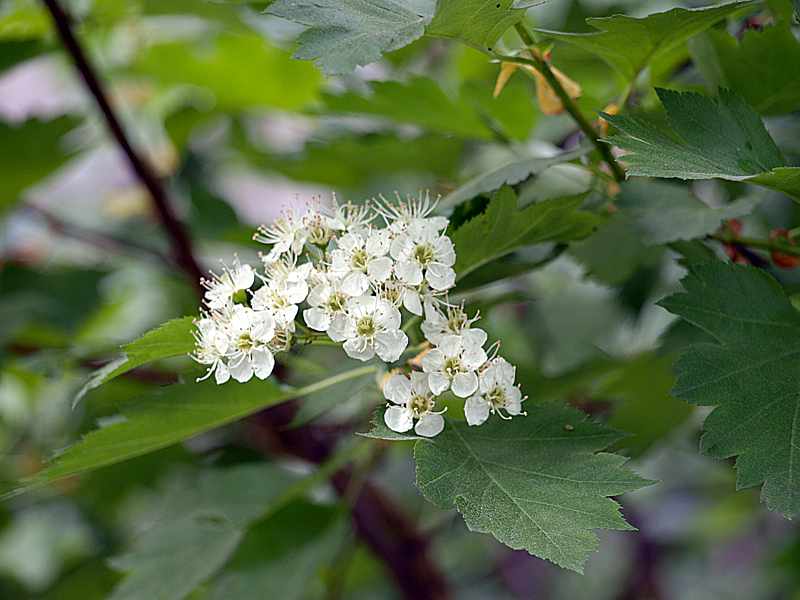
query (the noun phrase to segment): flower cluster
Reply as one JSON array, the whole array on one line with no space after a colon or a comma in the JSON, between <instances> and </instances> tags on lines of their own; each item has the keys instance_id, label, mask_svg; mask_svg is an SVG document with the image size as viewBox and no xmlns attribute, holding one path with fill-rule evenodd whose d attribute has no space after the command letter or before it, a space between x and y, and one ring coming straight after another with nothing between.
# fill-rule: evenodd
<instances>
[{"instance_id":1,"label":"flower cluster","mask_svg":"<svg viewBox=\"0 0 800 600\"><path fill-rule=\"evenodd\" d=\"M424 341L413 364L422 370L390 375L382 388L388 404L384 418L387 426L398 433L413 430L421 436L435 436L444 428L443 410L437 410L437 398L447 393L464 400L465 417L470 425L481 425L492 413L504 418L522 414L522 394L515 382L515 368L497 354L497 343L486 351L487 333L473 326L478 317L468 318L463 306L451 305L446 298L455 285L455 247L446 233L448 218L432 215L436 205L427 195L392 203L383 198L363 205L338 204L334 198L332 207L308 209L302 214L288 210L271 225L260 227L253 239L269 246L268 252L261 254L261 270L240 262L238 258L203 283L206 290L202 317L196 321L194 360L209 367L203 379L213 375L217 383L269 378L275 364L274 354L291 349L295 342L311 343L325 338L340 345L350 358L366 362L376 357L386 363L396 363L406 352L410 341L405 330L419 322Z\"/></svg>"}]
</instances>

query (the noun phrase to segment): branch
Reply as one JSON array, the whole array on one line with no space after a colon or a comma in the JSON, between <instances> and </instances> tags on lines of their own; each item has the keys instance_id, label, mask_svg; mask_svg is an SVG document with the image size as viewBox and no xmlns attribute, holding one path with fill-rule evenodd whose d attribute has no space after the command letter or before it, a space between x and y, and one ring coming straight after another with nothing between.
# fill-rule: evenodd
<instances>
[{"instance_id":1,"label":"branch","mask_svg":"<svg viewBox=\"0 0 800 600\"><path fill-rule=\"evenodd\" d=\"M767 240L749 237L741 237L725 233L717 233L709 236L710 238L725 244L729 244L754 248L770 252L777 252L793 256L800 257L800 246L791 245L787 242L783 242L780 238Z\"/></svg>"},{"instance_id":2,"label":"branch","mask_svg":"<svg viewBox=\"0 0 800 600\"><path fill-rule=\"evenodd\" d=\"M613 173L615 180L619 182L624 181L626 177L625 172L614 156L609 145L602 141L600 135L591 123L583 114L575 102L564 89L559 80L553 73L547 61L531 52L531 58L518 57L495 54L496 57L506 62L513 62L534 67L545 79L559 98L566 110L598 151ZM535 41L523 25L518 23L514 27L525 45L529 47L534 45Z\"/></svg>"},{"instance_id":3,"label":"branch","mask_svg":"<svg viewBox=\"0 0 800 600\"><path fill-rule=\"evenodd\" d=\"M61 41L72 59L86 86L99 107L111 134L125 155L131 167L151 196L155 210L169 238L175 262L191 280L202 296L203 290L200 283L203 273L194 256L190 240L182 224L175 214L165 190L154 170L134 149L112 107L95 70L72 31L69 17L56 0L42 0L51 16Z\"/></svg>"}]
</instances>

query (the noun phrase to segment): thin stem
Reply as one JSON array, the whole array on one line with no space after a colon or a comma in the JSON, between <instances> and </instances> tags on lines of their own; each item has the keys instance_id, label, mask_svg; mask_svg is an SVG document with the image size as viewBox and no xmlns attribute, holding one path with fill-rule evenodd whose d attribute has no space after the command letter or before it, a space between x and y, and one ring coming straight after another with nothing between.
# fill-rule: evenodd
<instances>
[{"instance_id":1,"label":"thin stem","mask_svg":"<svg viewBox=\"0 0 800 600\"><path fill-rule=\"evenodd\" d=\"M107 95L94 68L72 30L69 17L56 0L43 0L63 44L70 55L88 90L96 102L104 118L109 131L125 155L132 169L151 196L154 208L169 238L175 262L186 274L202 297L203 289L200 283L203 273L194 256L190 239L182 224L175 214L165 189L152 167L134 149L120 121L111 105Z\"/></svg>"},{"instance_id":2,"label":"thin stem","mask_svg":"<svg viewBox=\"0 0 800 600\"><path fill-rule=\"evenodd\" d=\"M732 244L755 248L771 252L774 251L789 255L800 257L800 247L790 245L787 243L783 243L778 240L769 240L747 237L740 237L722 233L709 235L713 239L726 244Z\"/></svg>"},{"instance_id":3,"label":"thin stem","mask_svg":"<svg viewBox=\"0 0 800 600\"><path fill-rule=\"evenodd\" d=\"M534 67L545 79L560 99L565 109L596 148L611 170L616 181L620 182L625 180L625 172L614 156L609 145L602 141L596 129L580 110L576 103L569 95L551 69L547 61L538 56L534 53L530 53L531 59L515 56L508 56L496 53L496 57L505 62L513 62ZM523 42L528 47L533 46L535 42L530 34L521 23L517 23L515 28Z\"/></svg>"}]
</instances>

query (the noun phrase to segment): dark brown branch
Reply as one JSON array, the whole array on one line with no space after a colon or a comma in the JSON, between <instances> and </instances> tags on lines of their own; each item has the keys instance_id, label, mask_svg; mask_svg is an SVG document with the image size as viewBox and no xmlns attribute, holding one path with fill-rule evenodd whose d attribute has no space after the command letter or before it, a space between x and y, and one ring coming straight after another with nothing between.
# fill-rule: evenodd
<instances>
[{"instance_id":1,"label":"dark brown branch","mask_svg":"<svg viewBox=\"0 0 800 600\"><path fill-rule=\"evenodd\" d=\"M177 217L161 182L153 169L134 149L127 136L121 123L113 109L100 81L94 69L72 30L69 17L56 0L43 0L51 16L63 44L72 59L86 86L99 107L111 134L127 158L131 167L151 196L155 210L169 238L175 262L192 281L195 287L202 294L200 283L203 273L194 256L190 240L182 224Z\"/></svg>"}]
</instances>

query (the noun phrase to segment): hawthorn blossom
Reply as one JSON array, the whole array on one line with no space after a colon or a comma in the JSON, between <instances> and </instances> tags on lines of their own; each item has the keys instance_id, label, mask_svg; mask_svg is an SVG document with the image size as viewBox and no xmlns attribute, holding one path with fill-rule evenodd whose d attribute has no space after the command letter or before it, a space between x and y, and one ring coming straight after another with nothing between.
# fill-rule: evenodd
<instances>
[{"instance_id":1,"label":"hawthorn blossom","mask_svg":"<svg viewBox=\"0 0 800 600\"><path fill-rule=\"evenodd\" d=\"M208 365L208 369L205 375L197 379L198 382L205 380L213 374L217 384L222 384L228 381L230 377L230 373L224 359L226 357L229 345L229 337L223 325L217 319L207 316L193 322L196 329L193 333L196 345L195 350L190 356L197 362L204 365Z\"/></svg>"},{"instance_id":2,"label":"hawthorn blossom","mask_svg":"<svg viewBox=\"0 0 800 600\"><path fill-rule=\"evenodd\" d=\"M363 361L371 360L376 354L385 362L397 361L409 343L405 333L400 330L401 318L399 310L388 300L375 296L366 295L347 299L344 311L333 318L328 329L328 335L333 341L344 342L343 347L348 356Z\"/></svg>"},{"instance_id":3,"label":"hawthorn blossom","mask_svg":"<svg viewBox=\"0 0 800 600\"><path fill-rule=\"evenodd\" d=\"M334 195L331 207L324 210L325 215L328 226L333 230L337 232L362 231L366 230L371 222L378 216L374 211L372 206L369 202L358 205L350 202L339 204Z\"/></svg>"},{"instance_id":4,"label":"hawthorn blossom","mask_svg":"<svg viewBox=\"0 0 800 600\"><path fill-rule=\"evenodd\" d=\"M266 268L265 284L253 294L252 307L256 310L269 310L279 322L284 323L294 321L298 311L298 304L305 300L309 292L308 279L314 266L309 262L296 266L296 259L284 257L272 263L267 263Z\"/></svg>"},{"instance_id":5,"label":"hawthorn blossom","mask_svg":"<svg viewBox=\"0 0 800 600\"><path fill-rule=\"evenodd\" d=\"M391 243L385 230L368 230L361 232L348 232L338 239L336 249L331 252L331 262L330 269L333 274L342 278L342 289L347 295L356 297L365 294L369 288L371 283L378 284L389 278L392 268L392 261L387 255Z\"/></svg>"},{"instance_id":6,"label":"hawthorn blossom","mask_svg":"<svg viewBox=\"0 0 800 600\"><path fill-rule=\"evenodd\" d=\"M303 317L307 326L316 331L326 332L334 318L345 311L345 306L349 296L342 291L341 279L323 271L315 276L316 280L308 295L307 302L311 307L303 311Z\"/></svg>"},{"instance_id":7,"label":"hawthorn blossom","mask_svg":"<svg viewBox=\"0 0 800 600\"><path fill-rule=\"evenodd\" d=\"M396 203L391 202L381 195L379 197L380 202L376 202L376 210L388 224L388 228L393 235L404 233L410 226L423 224L438 233L444 231L450 222L446 217L438 216L431 216L438 203L438 199L431 201L429 192L420 193L418 198L407 197L405 201L401 198L399 193L395 192Z\"/></svg>"},{"instance_id":8,"label":"hawthorn blossom","mask_svg":"<svg viewBox=\"0 0 800 600\"><path fill-rule=\"evenodd\" d=\"M290 251L298 255L303 249L309 235L305 220L297 215L293 210L287 210L273 222L271 226L261 225L253 236L253 240L268 245L272 245L271 250L261 258L265 264L275 262L284 254Z\"/></svg>"},{"instance_id":9,"label":"hawthorn blossom","mask_svg":"<svg viewBox=\"0 0 800 600\"><path fill-rule=\"evenodd\" d=\"M202 279L201 283L206 289L204 298L208 308L212 310L220 309L235 302L244 302L247 298L247 292L253 285L255 278L255 272L249 264L241 264L236 256L231 267L224 265L220 274L211 272L212 279Z\"/></svg>"},{"instance_id":10,"label":"hawthorn blossom","mask_svg":"<svg viewBox=\"0 0 800 600\"><path fill-rule=\"evenodd\" d=\"M392 241L390 250L392 258L395 259L395 273L398 279L409 285L418 285L426 281L434 291L442 291L452 288L455 283L455 272L453 268L456 258L453 243L447 236L442 234L433 226L423 221L411 223L404 232L397 235Z\"/></svg>"},{"instance_id":11,"label":"hawthorn blossom","mask_svg":"<svg viewBox=\"0 0 800 600\"><path fill-rule=\"evenodd\" d=\"M254 375L260 379L266 379L271 374L274 367L274 357L268 345L272 340L275 334L276 326L275 320L269 311L260 311L239 305L232 307L227 323L229 342L227 357L227 366L230 372L230 376L242 383L249 381Z\"/></svg>"},{"instance_id":12,"label":"hawthorn blossom","mask_svg":"<svg viewBox=\"0 0 800 600\"><path fill-rule=\"evenodd\" d=\"M435 398L429 387L427 374L418 372L412 372L409 377L398 374L392 375L386 382L383 388L384 397L393 404L389 404L384 414L384 421L391 430L401 433L408 431L413 427L416 434L426 437L433 437L439 434L444 428L444 420L440 412L434 412Z\"/></svg>"},{"instance_id":13,"label":"hawthorn blossom","mask_svg":"<svg viewBox=\"0 0 800 600\"><path fill-rule=\"evenodd\" d=\"M451 389L455 395L466 399L478 389L478 378L476 371L487 361L487 355L481 346L459 335L447 335L442 337L439 344L422 357L422 365L423 371L429 374L429 384L432 391L435 395L439 395Z\"/></svg>"},{"instance_id":14,"label":"hawthorn blossom","mask_svg":"<svg viewBox=\"0 0 800 600\"><path fill-rule=\"evenodd\" d=\"M508 419L512 416L527 414L522 411L522 403L525 399L522 395L518 385L514 385L516 368L502 357L495 357L480 374L478 392L467 399L464 408L466 419L469 425L481 425L487 420L490 414L498 414L501 418Z\"/></svg>"},{"instance_id":15,"label":"hawthorn blossom","mask_svg":"<svg viewBox=\"0 0 800 600\"><path fill-rule=\"evenodd\" d=\"M478 314L471 318L468 317L462 306L448 305L444 313L431 303L425 303L425 319L421 325L421 329L427 340L434 344L439 344L444 336L451 335L461 336L468 343L474 344L482 347L487 339L486 332L478 328L474 328L470 326L480 318Z\"/></svg>"}]
</instances>

